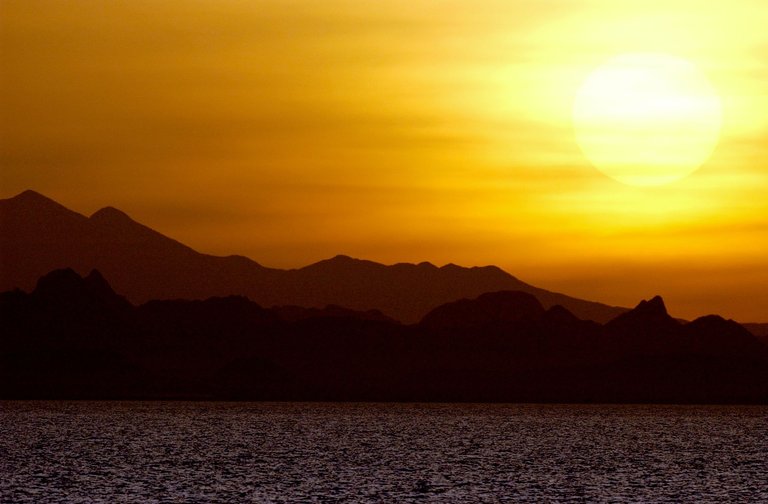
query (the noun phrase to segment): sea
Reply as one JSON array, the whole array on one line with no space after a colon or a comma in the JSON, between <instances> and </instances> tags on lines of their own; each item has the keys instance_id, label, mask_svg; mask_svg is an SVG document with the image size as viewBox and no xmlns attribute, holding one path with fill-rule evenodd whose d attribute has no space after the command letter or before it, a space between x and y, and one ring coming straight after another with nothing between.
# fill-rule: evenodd
<instances>
[{"instance_id":1,"label":"sea","mask_svg":"<svg viewBox=\"0 0 768 504\"><path fill-rule=\"evenodd\" d=\"M0 503L294 503L371 502L376 503L617 502L768 502L768 406L755 406L330 403L0 401Z\"/></svg>"}]
</instances>

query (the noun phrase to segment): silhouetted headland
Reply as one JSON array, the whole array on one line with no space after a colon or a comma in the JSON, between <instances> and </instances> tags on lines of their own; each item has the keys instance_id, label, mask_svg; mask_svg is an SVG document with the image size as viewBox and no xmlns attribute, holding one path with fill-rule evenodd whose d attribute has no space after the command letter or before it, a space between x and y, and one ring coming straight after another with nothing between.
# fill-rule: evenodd
<instances>
[{"instance_id":1,"label":"silhouetted headland","mask_svg":"<svg viewBox=\"0 0 768 504\"><path fill-rule=\"evenodd\" d=\"M136 306L117 293L97 270L83 277L71 269L58 269L39 279L32 293L16 290L0 293L0 398L217 399L370 401L619 402L690 403L768 403L768 346L740 325L713 315L685 323L670 318L660 297L654 298L604 324L578 318L561 305L547 308L531 294L518 291L493 292L436 307L415 324L405 325L374 311L359 311L333 306L322 309L292 306L267 309L241 296L215 297L204 300L159 300Z\"/></svg>"}]
</instances>

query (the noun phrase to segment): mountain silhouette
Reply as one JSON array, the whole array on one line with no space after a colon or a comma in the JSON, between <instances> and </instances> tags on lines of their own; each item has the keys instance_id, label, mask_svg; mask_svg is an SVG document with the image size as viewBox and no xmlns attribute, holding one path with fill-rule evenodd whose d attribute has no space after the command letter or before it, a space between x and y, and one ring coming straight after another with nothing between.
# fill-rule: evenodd
<instances>
[{"instance_id":1,"label":"mountain silhouette","mask_svg":"<svg viewBox=\"0 0 768 504\"><path fill-rule=\"evenodd\" d=\"M674 333L679 328L680 323L671 317L668 313L663 299L658 295L649 300L643 300L631 311L621 314L606 324L606 329L615 334L624 341L624 344L629 345L636 349L645 348L655 350L667 343L670 334Z\"/></svg>"},{"instance_id":2,"label":"mountain silhouette","mask_svg":"<svg viewBox=\"0 0 768 504\"><path fill-rule=\"evenodd\" d=\"M285 270L268 268L242 256L219 257L200 253L137 222L121 211L111 207L104 208L87 217L70 210L50 199L32 190L0 202L0 290L19 288L31 290L38 278L55 269L70 268L82 274L98 268L119 292L136 304L155 299L204 299L215 296L244 295L263 306L298 306L323 309L330 304L357 311L379 310L385 315L407 323L415 323L431 310L444 303L478 296L486 292L513 290L532 294L546 308L561 304L580 318L605 322L626 311L622 308L579 299L534 287L493 266L466 268L451 264L441 267L429 263L384 265L341 255L298 269Z\"/></svg>"},{"instance_id":3,"label":"mountain silhouette","mask_svg":"<svg viewBox=\"0 0 768 504\"><path fill-rule=\"evenodd\" d=\"M768 323L746 323L741 325L748 330L754 335L768 343Z\"/></svg>"},{"instance_id":4,"label":"mountain silhouette","mask_svg":"<svg viewBox=\"0 0 768 504\"><path fill-rule=\"evenodd\" d=\"M737 323L712 315L685 324L669 318L661 298L654 298L605 324L582 320L560 305L545 309L533 295L518 291L495 292L438 306L416 324L404 325L374 312L358 312L333 306L322 309L290 307L265 308L242 296L215 297L204 300L155 300L136 306L114 291L98 271L81 276L69 268L46 274L29 293L17 289L0 294L0 399L236 399L259 400L575 402L768 403L768 346Z\"/></svg>"},{"instance_id":5,"label":"mountain silhouette","mask_svg":"<svg viewBox=\"0 0 768 504\"><path fill-rule=\"evenodd\" d=\"M484 326L498 323L502 324L537 319L541 317L545 311L542 305L533 295L518 291L503 291L499 292L486 293L473 300L464 299L448 303L438 307L428 313L421 321L421 325L432 328L470 328Z\"/></svg>"}]
</instances>

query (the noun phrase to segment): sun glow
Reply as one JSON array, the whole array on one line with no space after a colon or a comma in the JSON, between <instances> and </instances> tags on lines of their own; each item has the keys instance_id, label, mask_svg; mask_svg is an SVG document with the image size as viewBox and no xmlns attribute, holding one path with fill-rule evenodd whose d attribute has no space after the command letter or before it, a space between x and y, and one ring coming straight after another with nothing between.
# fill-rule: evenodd
<instances>
[{"instance_id":1,"label":"sun glow","mask_svg":"<svg viewBox=\"0 0 768 504\"><path fill-rule=\"evenodd\" d=\"M573 112L573 119L578 143L592 163L607 175L626 184L644 186L662 185L685 177L700 167L710 156L718 141L722 122L721 100L705 76L690 62L662 54L635 53L623 55L613 58L592 72L583 84L576 97Z\"/></svg>"},{"instance_id":2,"label":"sun glow","mask_svg":"<svg viewBox=\"0 0 768 504\"><path fill-rule=\"evenodd\" d=\"M496 264L552 289L613 303L632 303L663 288L685 318L717 311L738 319L764 320L768 303L768 60L765 56L768 10L764 1L616 0L545 1L485 0L474 2L311 0L112 2L85 0L0 0L0 199L32 188L87 214L109 204L199 250L222 255L243 254L269 266L293 268L341 253L388 263L429 260L434 263ZM651 274L661 264L664 277ZM607 295L611 284L621 296Z\"/></svg>"}]
</instances>

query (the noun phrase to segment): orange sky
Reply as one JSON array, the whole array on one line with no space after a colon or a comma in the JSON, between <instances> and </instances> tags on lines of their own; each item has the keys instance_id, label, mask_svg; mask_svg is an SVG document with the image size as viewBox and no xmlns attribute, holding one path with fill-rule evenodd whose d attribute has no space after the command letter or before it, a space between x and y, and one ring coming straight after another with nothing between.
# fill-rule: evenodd
<instances>
[{"instance_id":1,"label":"orange sky","mask_svg":"<svg viewBox=\"0 0 768 504\"><path fill-rule=\"evenodd\" d=\"M308 1L2 0L0 8L0 198L33 188L84 214L112 204L142 222L201 251L218 254L241 253L272 267L295 267L340 253L389 263L397 261L497 265L532 284L614 304L634 305L640 298L662 293L674 315L692 317L713 311L742 320L768 320L768 135L768 9L761 0L747 1L574 1ZM575 139L570 113L579 86L595 67L614 55L638 51L668 54L692 62L707 76L724 105L721 138L710 160L688 178L656 188L629 187L605 176L588 162Z\"/></svg>"}]
</instances>

